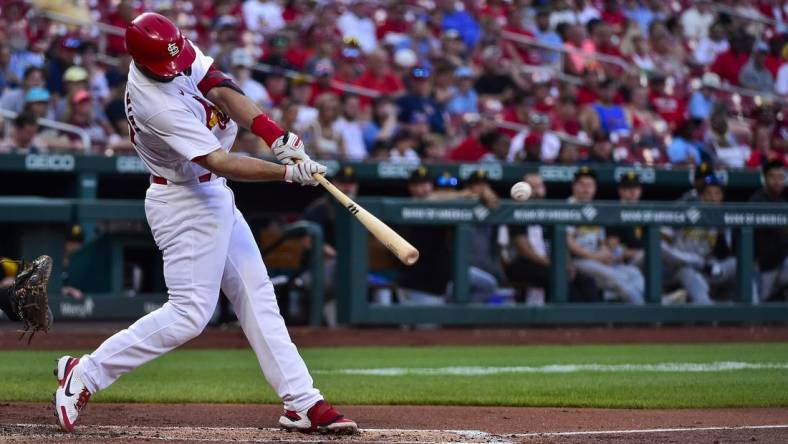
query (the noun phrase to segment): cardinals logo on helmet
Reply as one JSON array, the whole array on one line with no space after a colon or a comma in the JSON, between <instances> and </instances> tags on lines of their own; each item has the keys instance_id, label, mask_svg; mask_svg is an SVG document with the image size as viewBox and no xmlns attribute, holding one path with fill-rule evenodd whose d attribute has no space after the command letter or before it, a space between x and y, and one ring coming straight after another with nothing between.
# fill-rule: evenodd
<instances>
[{"instance_id":1,"label":"cardinals logo on helmet","mask_svg":"<svg viewBox=\"0 0 788 444\"><path fill-rule=\"evenodd\" d=\"M179 49L175 42L169 43L167 47L168 53L173 57L177 56L180 51L180 47Z\"/></svg>"}]
</instances>

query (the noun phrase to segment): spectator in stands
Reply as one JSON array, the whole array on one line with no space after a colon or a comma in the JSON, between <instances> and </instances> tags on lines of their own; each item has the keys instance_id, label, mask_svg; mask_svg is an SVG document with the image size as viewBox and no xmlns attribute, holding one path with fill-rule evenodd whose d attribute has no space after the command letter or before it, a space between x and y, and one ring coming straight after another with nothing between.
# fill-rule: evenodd
<instances>
[{"instance_id":1,"label":"spectator in stands","mask_svg":"<svg viewBox=\"0 0 788 444\"><path fill-rule=\"evenodd\" d=\"M710 118L713 107L716 101L716 93L721 87L720 77L715 73L711 72L707 72L702 76L700 88L692 93L688 106L688 110L690 118L703 121L707 121Z\"/></svg>"},{"instance_id":2,"label":"spectator in stands","mask_svg":"<svg viewBox=\"0 0 788 444\"><path fill-rule=\"evenodd\" d=\"M65 96L69 93L65 88L65 74L68 68L74 66L77 51L82 44L81 40L72 36L65 36L57 43L53 45L47 56L46 72L47 76L46 86L49 91L55 95ZM84 77L87 78L87 73Z\"/></svg>"},{"instance_id":3,"label":"spectator in stands","mask_svg":"<svg viewBox=\"0 0 788 444\"><path fill-rule=\"evenodd\" d=\"M370 53L377 48L377 37L375 24L372 18L375 5L371 2L364 0L352 0L346 10L339 17L337 21L337 27L342 33L344 38L353 38L357 40L360 47L364 53Z\"/></svg>"},{"instance_id":4,"label":"spectator in stands","mask_svg":"<svg viewBox=\"0 0 788 444\"><path fill-rule=\"evenodd\" d=\"M332 128L335 132L339 134L343 142L345 152L343 159L351 161L360 161L365 159L367 155L367 151L364 140L363 133L363 123L361 119L360 99L357 95L347 93L342 96L342 112L338 119L333 123Z\"/></svg>"},{"instance_id":5,"label":"spectator in stands","mask_svg":"<svg viewBox=\"0 0 788 444\"><path fill-rule=\"evenodd\" d=\"M706 305L712 303L709 284L719 287L732 283L736 269L736 258L731 255L730 230L723 227L686 227L675 229L663 229L663 237L666 241L663 245L663 255L666 265L666 276L673 277L686 289L689 299L695 304ZM723 200L723 186L714 174L705 176L700 193L700 201L707 204L720 204Z\"/></svg>"},{"instance_id":6,"label":"spectator in stands","mask_svg":"<svg viewBox=\"0 0 788 444\"><path fill-rule=\"evenodd\" d=\"M580 147L575 143L566 141L562 141L561 146L558 157L556 160L556 163L562 165L576 165L580 160Z\"/></svg>"},{"instance_id":7,"label":"spectator in stands","mask_svg":"<svg viewBox=\"0 0 788 444\"><path fill-rule=\"evenodd\" d=\"M632 61L641 71L652 72L656 70L656 65L654 61L648 40L643 35L635 35L632 40L632 52L630 55Z\"/></svg>"},{"instance_id":8,"label":"spectator in stands","mask_svg":"<svg viewBox=\"0 0 788 444\"><path fill-rule=\"evenodd\" d=\"M240 24L237 18L227 15L222 15L216 21L214 25L215 37L205 53L214 59L217 69L224 70L228 70L231 66L231 53L237 48L239 41L239 37L238 28Z\"/></svg>"},{"instance_id":9,"label":"spectator in stands","mask_svg":"<svg viewBox=\"0 0 788 444\"><path fill-rule=\"evenodd\" d=\"M340 103L338 97L332 93L325 93L316 98L315 105L318 111L318 115L317 119L309 124L304 133L303 137L308 149L314 157L322 159L342 159L345 155L344 143L339 132L334 129L334 124L340 116Z\"/></svg>"},{"instance_id":10,"label":"spectator in stands","mask_svg":"<svg viewBox=\"0 0 788 444\"><path fill-rule=\"evenodd\" d=\"M34 88L39 88L44 89L44 81L43 70L39 67L31 66L26 69L22 78L22 82L21 87L15 88L6 88L0 97L0 108L19 113L23 109L27 92Z\"/></svg>"},{"instance_id":11,"label":"spectator in stands","mask_svg":"<svg viewBox=\"0 0 788 444\"><path fill-rule=\"evenodd\" d=\"M392 147L389 154L389 160L396 162L403 163L417 164L420 163L420 158L416 150L418 141L414 134L406 129L399 130L392 140Z\"/></svg>"},{"instance_id":12,"label":"spectator in stands","mask_svg":"<svg viewBox=\"0 0 788 444\"><path fill-rule=\"evenodd\" d=\"M580 121L584 123L584 128L589 134L600 131L609 136L612 134L619 134L628 135L631 131L630 121L628 121L626 112L623 106L614 102L618 92L618 85L615 80L608 78L600 83L599 88L600 97L598 102L593 104L583 112L583 116Z\"/></svg>"},{"instance_id":13,"label":"spectator in stands","mask_svg":"<svg viewBox=\"0 0 788 444\"><path fill-rule=\"evenodd\" d=\"M0 95L4 92L5 88L10 86L15 83L16 79L10 68L11 51L8 45L0 42Z\"/></svg>"},{"instance_id":14,"label":"spectator in stands","mask_svg":"<svg viewBox=\"0 0 788 444\"><path fill-rule=\"evenodd\" d=\"M237 48L231 52L232 75L238 85L247 97L264 110L270 109L272 105L271 99L267 91L263 85L251 77L251 69L254 65L254 61L251 54L244 48Z\"/></svg>"},{"instance_id":15,"label":"spectator in stands","mask_svg":"<svg viewBox=\"0 0 788 444\"><path fill-rule=\"evenodd\" d=\"M451 0L438 0L436 6L443 14L441 26L442 30L454 29L459 32L466 46L469 50L473 50L480 36L481 31L479 25L472 15L465 10L458 9L455 1Z\"/></svg>"},{"instance_id":16,"label":"spectator in stands","mask_svg":"<svg viewBox=\"0 0 788 444\"><path fill-rule=\"evenodd\" d=\"M639 305L644 303L644 291L645 287L643 275L637 267L625 263L622 255L613 250L607 240L605 228L600 226L574 226L568 228L567 242L570 253L575 258L574 262L577 272L593 278L599 287L611 293L617 298L626 302ZM572 195L569 199L568 203L589 205L596 193L596 174L589 168L585 166L579 168L575 174L572 186Z\"/></svg>"},{"instance_id":17,"label":"spectator in stands","mask_svg":"<svg viewBox=\"0 0 788 444\"><path fill-rule=\"evenodd\" d=\"M525 83L519 71L515 67L520 65L506 63L502 58L500 49L496 46L488 46L481 51L481 58L482 70L474 84L474 88L482 99L492 99L504 102L509 100L513 97L518 86L524 89Z\"/></svg>"},{"instance_id":18,"label":"spectator in stands","mask_svg":"<svg viewBox=\"0 0 788 444\"><path fill-rule=\"evenodd\" d=\"M650 79L650 95L649 100L656 113L666 121L671 132L675 131L682 126L685 120L686 108L686 100L677 90L673 81L669 81L664 75L657 73Z\"/></svg>"},{"instance_id":19,"label":"spectator in stands","mask_svg":"<svg viewBox=\"0 0 788 444\"><path fill-rule=\"evenodd\" d=\"M752 89L764 93L772 93L774 90L774 77L772 73L765 64L769 51L768 45L762 41L758 41L753 48L753 52L748 62L744 65L739 74L738 82L741 87Z\"/></svg>"},{"instance_id":20,"label":"spectator in stands","mask_svg":"<svg viewBox=\"0 0 788 444\"><path fill-rule=\"evenodd\" d=\"M613 144L608 136L603 131L598 131L593 134L592 144L589 150L587 158L585 159L585 163L595 165L611 164L615 163L613 155Z\"/></svg>"},{"instance_id":21,"label":"spectator in stands","mask_svg":"<svg viewBox=\"0 0 788 444\"><path fill-rule=\"evenodd\" d=\"M684 37L689 40L697 42L707 36L710 28L715 19L714 11L711 8L711 0L699 0L683 12L680 18L680 22L682 27Z\"/></svg>"},{"instance_id":22,"label":"spectator in stands","mask_svg":"<svg viewBox=\"0 0 788 444\"><path fill-rule=\"evenodd\" d=\"M79 90L71 95L65 114L65 122L81 128L87 132L94 149L103 147L107 141L108 135L106 130L95 114L91 96L87 90ZM62 148L78 150L85 149L80 138L76 135L67 132L66 136L71 142L70 146L68 145Z\"/></svg>"},{"instance_id":23,"label":"spectator in stands","mask_svg":"<svg viewBox=\"0 0 788 444\"><path fill-rule=\"evenodd\" d=\"M89 87L87 70L80 66L75 65L68 68L64 73L62 82L64 94L56 98L54 105L55 119L65 122L67 109L69 101L77 91L88 91Z\"/></svg>"},{"instance_id":24,"label":"spectator in stands","mask_svg":"<svg viewBox=\"0 0 788 444\"><path fill-rule=\"evenodd\" d=\"M453 115L459 115L467 113L478 113L478 95L476 91L473 87L473 71L468 66L461 66L454 71L454 75L456 83L452 96L447 105L447 111Z\"/></svg>"},{"instance_id":25,"label":"spectator in stands","mask_svg":"<svg viewBox=\"0 0 788 444\"><path fill-rule=\"evenodd\" d=\"M535 19L535 26L533 32L537 40L541 43L558 47L563 46L563 41L557 32L551 27L550 18L551 13L549 7L543 7L537 11ZM540 57L542 64L554 64L560 61L561 53L556 51L552 51L547 49L540 49L538 53Z\"/></svg>"},{"instance_id":26,"label":"spectator in stands","mask_svg":"<svg viewBox=\"0 0 788 444\"><path fill-rule=\"evenodd\" d=\"M275 33L285 26L285 22L283 16L283 9L279 2L271 0L246 0L243 5L242 10L245 27L250 31L257 34L268 35Z\"/></svg>"},{"instance_id":27,"label":"spectator in stands","mask_svg":"<svg viewBox=\"0 0 788 444\"><path fill-rule=\"evenodd\" d=\"M403 303L410 304L436 305L445 303L447 289L451 276L451 268L450 255L445 253L452 248L448 229L442 226L428 225L412 225L400 227L398 232L420 251L420 260L410 267L400 264L397 282L401 290ZM412 172L408 182L408 192L413 199L427 200L433 192L433 183L426 167L420 166Z\"/></svg>"},{"instance_id":28,"label":"spectator in stands","mask_svg":"<svg viewBox=\"0 0 788 444\"><path fill-rule=\"evenodd\" d=\"M0 153L27 154L38 154L47 152L46 142L37 136L38 128L37 117L31 111L26 111L18 114L13 121L13 132L7 134L0 144Z\"/></svg>"},{"instance_id":29,"label":"spectator in stands","mask_svg":"<svg viewBox=\"0 0 788 444\"><path fill-rule=\"evenodd\" d=\"M528 291L525 302L530 305L543 305L545 298L545 294L549 289L549 282L551 262L549 251L549 239L551 235L551 227L536 224L527 226L513 225L508 227L511 246L513 250L511 257L504 255L504 269L507 279L513 283L535 287L541 291ZM570 302L598 302L598 291L593 280L581 274L577 274L573 264L569 261L568 268L568 273L570 281L569 298ZM532 187L531 201L544 199L546 195L546 187L540 175L536 174L528 174L522 179Z\"/></svg>"},{"instance_id":30,"label":"spectator in stands","mask_svg":"<svg viewBox=\"0 0 788 444\"><path fill-rule=\"evenodd\" d=\"M431 132L444 134L446 130L444 118L444 110L442 106L438 104L432 96L431 73L429 69L419 66L417 66L410 71L410 88L409 93L399 98L396 103L399 109L399 114L398 119L400 123L408 124L423 117L429 124Z\"/></svg>"},{"instance_id":31,"label":"spectator in stands","mask_svg":"<svg viewBox=\"0 0 788 444\"><path fill-rule=\"evenodd\" d=\"M400 96L406 91L401 79L396 76L391 70L387 52L381 48L370 53L367 58L367 69L358 79L358 86L372 90L382 95L386 95L396 97Z\"/></svg>"},{"instance_id":32,"label":"spectator in stands","mask_svg":"<svg viewBox=\"0 0 788 444\"><path fill-rule=\"evenodd\" d=\"M489 152L482 156L479 160L480 162L484 162L507 163L509 154L511 142L510 138L501 132L490 132L490 140L486 140L481 143L489 145Z\"/></svg>"},{"instance_id":33,"label":"spectator in stands","mask_svg":"<svg viewBox=\"0 0 788 444\"><path fill-rule=\"evenodd\" d=\"M697 140L697 124L691 120L687 120L673 134L672 140L670 144L667 148L667 154L671 164L678 166L681 165L700 165L703 160L709 160L710 156L706 153L702 151L702 147Z\"/></svg>"},{"instance_id":34,"label":"spectator in stands","mask_svg":"<svg viewBox=\"0 0 788 444\"><path fill-rule=\"evenodd\" d=\"M109 98L110 92L109 84L106 75L106 71L103 65L98 61L98 49L95 43L87 41L81 44L78 53L81 59L81 65L85 68L88 73L88 89L97 105L103 106Z\"/></svg>"},{"instance_id":35,"label":"spectator in stands","mask_svg":"<svg viewBox=\"0 0 788 444\"><path fill-rule=\"evenodd\" d=\"M721 103L716 105L711 115L709 128L704 137L704 142L707 149L712 156L715 162L727 168L743 168L750 156L750 148L739 143L729 130L727 115L725 104Z\"/></svg>"},{"instance_id":36,"label":"spectator in stands","mask_svg":"<svg viewBox=\"0 0 788 444\"><path fill-rule=\"evenodd\" d=\"M423 154L421 157L422 162L427 163L433 162L435 163L446 162L448 153L445 138L439 134L430 133L423 138L423 146L424 144Z\"/></svg>"},{"instance_id":37,"label":"spectator in stands","mask_svg":"<svg viewBox=\"0 0 788 444\"><path fill-rule=\"evenodd\" d=\"M711 71L716 73L725 81L733 85L738 85L740 72L749 59L751 49L752 45L749 37L744 31L738 30L733 32L729 38L729 49L716 57L710 68Z\"/></svg>"},{"instance_id":38,"label":"spectator in stands","mask_svg":"<svg viewBox=\"0 0 788 444\"><path fill-rule=\"evenodd\" d=\"M755 229L755 257L759 270L759 300L763 302L773 299L783 299L788 285L788 227L780 227ZM788 195L786 191L786 166L781 160L771 160L763 165L762 170L764 186L751 196L750 202L769 204L785 205L788 201Z\"/></svg>"},{"instance_id":39,"label":"spectator in stands","mask_svg":"<svg viewBox=\"0 0 788 444\"><path fill-rule=\"evenodd\" d=\"M729 44L722 23L718 22L713 24L710 28L708 36L701 38L695 47L693 54L694 62L704 67L712 64L719 55L729 50Z\"/></svg>"},{"instance_id":40,"label":"spectator in stands","mask_svg":"<svg viewBox=\"0 0 788 444\"><path fill-rule=\"evenodd\" d=\"M548 115L539 113L532 113L529 118L530 130L524 130L518 133L511 141L511 146L508 155L509 161L535 161L552 162L557 158L560 148L561 141L555 133L550 130L550 119Z\"/></svg>"},{"instance_id":41,"label":"spectator in stands","mask_svg":"<svg viewBox=\"0 0 788 444\"><path fill-rule=\"evenodd\" d=\"M50 106L50 93L45 88L39 87L34 87L27 91L24 98L24 106L23 111L28 111L33 113L38 118L44 118L53 119L54 117L53 112Z\"/></svg>"},{"instance_id":42,"label":"spectator in stands","mask_svg":"<svg viewBox=\"0 0 788 444\"><path fill-rule=\"evenodd\" d=\"M373 147L376 142L381 141L390 142L398 129L397 110L391 98L383 96L376 99L372 108L371 117L366 123L363 128L363 134L366 147L370 153Z\"/></svg>"}]
</instances>

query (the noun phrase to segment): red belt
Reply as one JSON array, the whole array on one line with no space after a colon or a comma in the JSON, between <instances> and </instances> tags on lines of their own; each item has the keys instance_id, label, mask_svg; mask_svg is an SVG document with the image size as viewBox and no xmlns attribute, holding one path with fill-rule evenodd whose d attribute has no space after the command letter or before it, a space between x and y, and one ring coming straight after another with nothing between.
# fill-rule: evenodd
<instances>
[{"instance_id":1,"label":"red belt","mask_svg":"<svg viewBox=\"0 0 788 444\"><path fill-rule=\"evenodd\" d=\"M170 183L167 179L159 176L151 175L151 183L159 184L162 185L166 185ZM197 179L199 183L202 183L210 181L212 177L212 173L206 173L206 174L199 176Z\"/></svg>"}]
</instances>

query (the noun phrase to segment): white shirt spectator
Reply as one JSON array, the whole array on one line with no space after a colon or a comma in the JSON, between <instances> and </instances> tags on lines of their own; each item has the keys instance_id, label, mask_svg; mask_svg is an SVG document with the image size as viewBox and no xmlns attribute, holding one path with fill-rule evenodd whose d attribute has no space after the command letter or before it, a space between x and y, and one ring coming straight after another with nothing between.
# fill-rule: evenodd
<instances>
[{"instance_id":1,"label":"white shirt spectator","mask_svg":"<svg viewBox=\"0 0 788 444\"><path fill-rule=\"evenodd\" d=\"M694 59L698 64L706 66L711 64L716 59L718 55L728 50L729 48L729 42L725 39L718 41L714 41L707 37L700 40L696 46L694 52Z\"/></svg>"},{"instance_id":2,"label":"white shirt spectator","mask_svg":"<svg viewBox=\"0 0 788 444\"><path fill-rule=\"evenodd\" d=\"M359 121L350 121L341 116L332 125L333 130L340 133L345 144L345 154L346 160L355 161L363 160L367 154L366 147L363 136L362 125Z\"/></svg>"},{"instance_id":3,"label":"white shirt spectator","mask_svg":"<svg viewBox=\"0 0 788 444\"><path fill-rule=\"evenodd\" d=\"M556 29L556 26L561 23L575 24L578 23L578 19L577 15L574 10L569 9L560 10L551 12L549 20L550 25L550 29Z\"/></svg>"},{"instance_id":4,"label":"white shirt spectator","mask_svg":"<svg viewBox=\"0 0 788 444\"><path fill-rule=\"evenodd\" d=\"M577 15L578 20L581 24L586 25L590 20L595 19L599 19L601 16L600 12L587 1L584 7Z\"/></svg>"},{"instance_id":5,"label":"white shirt spectator","mask_svg":"<svg viewBox=\"0 0 788 444\"><path fill-rule=\"evenodd\" d=\"M693 7L686 10L682 15L680 19L684 35L687 39L699 40L708 36L709 28L714 21L715 17L714 13L710 10L702 14L697 8Z\"/></svg>"},{"instance_id":6,"label":"white shirt spectator","mask_svg":"<svg viewBox=\"0 0 788 444\"><path fill-rule=\"evenodd\" d=\"M254 0L247 0L242 7L242 11L245 25L247 29L255 33L269 34L277 32L285 26L285 22L282 15L283 11L282 7L276 1Z\"/></svg>"},{"instance_id":7,"label":"white shirt spectator","mask_svg":"<svg viewBox=\"0 0 788 444\"><path fill-rule=\"evenodd\" d=\"M259 82L251 78L250 78L238 85L247 97L255 103L268 110L272 105L272 101L265 87Z\"/></svg>"},{"instance_id":8,"label":"white shirt spectator","mask_svg":"<svg viewBox=\"0 0 788 444\"><path fill-rule=\"evenodd\" d=\"M777 74L777 78L775 84L775 90L777 94L784 95L788 95L788 63L783 63L779 69Z\"/></svg>"},{"instance_id":9,"label":"white shirt spectator","mask_svg":"<svg viewBox=\"0 0 788 444\"><path fill-rule=\"evenodd\" d=\"M396 149L391 149L390 151L389 160L394 162L414 164L420 164L420 159L418 155L414 149L409 148L403 153Z\"/></svg>"},{"instance_id":10,"label":"white shirt spectator","mask_svg":"<svg viewBox=\"0 0 788 444\"><path fill-rule=\"evenodd\" d=\"M359 17L349 10L347 10L341 15L337 21L337 26L345 38L355 38L359 43L360 47L364 53L369 53L377 48L377 40L375 24L369 17Z\"/></svg>"}]
</instances>

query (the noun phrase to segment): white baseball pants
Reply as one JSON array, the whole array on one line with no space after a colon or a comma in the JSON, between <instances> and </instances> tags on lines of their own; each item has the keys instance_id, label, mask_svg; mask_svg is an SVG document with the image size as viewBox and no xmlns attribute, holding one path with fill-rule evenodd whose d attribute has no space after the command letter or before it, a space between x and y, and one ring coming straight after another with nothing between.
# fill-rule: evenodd
<instances>
[{"instance_id":1,"label":"white baseball pants","mask_svg":"<svg viewBox=\"0 0 788 444\"><path fill-rule=\"evenodd\" d=\"M231 302L245 334L257 357L265 377L283 401L285 408L297 411L306 410L322 398L288 333L278 309L273 287L249 226L234 204L234 196L222 177L211 181L187 186L150 184L145 201L146 215L156 243L163 255L165 281L169 291L169 301L164 305L108 339L93 353L84 357L81 362L83 379L91 393L104 389L124 374L181 345L200 334L209 322L218 301L220 286Z\"/></svg>"}]
</instances>

